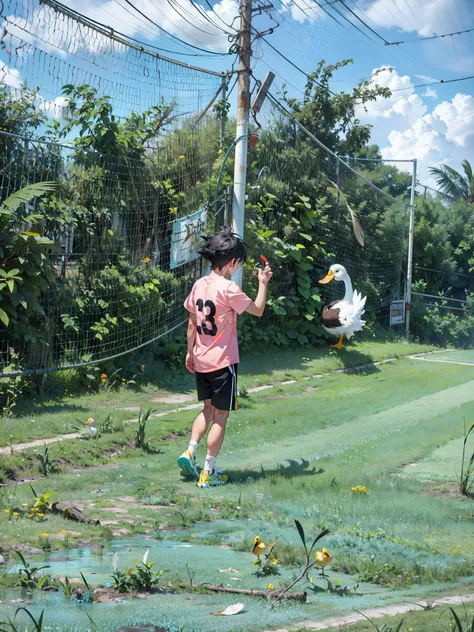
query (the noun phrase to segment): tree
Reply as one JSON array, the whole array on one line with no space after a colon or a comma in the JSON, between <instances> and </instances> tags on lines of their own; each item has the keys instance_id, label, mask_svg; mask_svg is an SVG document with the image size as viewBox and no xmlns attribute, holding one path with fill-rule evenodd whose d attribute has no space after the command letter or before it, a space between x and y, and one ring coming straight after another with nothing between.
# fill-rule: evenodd
<instances>
[{"instance_id":1,"label":"tree","mask_svg":"<svg viewBox=\"0 0 474 632\"><path fill-rule=\"evenodd\" d=\"M474 204L474 176L472 167L468 160L463 160L462 165L464 172L464 176L453 168L447 165L443 165L440 167L431 167L430 172L436 179L438 185L444 193L457 200L461 199L465 200L468 204Z\"/></svg>"}]
</instances>

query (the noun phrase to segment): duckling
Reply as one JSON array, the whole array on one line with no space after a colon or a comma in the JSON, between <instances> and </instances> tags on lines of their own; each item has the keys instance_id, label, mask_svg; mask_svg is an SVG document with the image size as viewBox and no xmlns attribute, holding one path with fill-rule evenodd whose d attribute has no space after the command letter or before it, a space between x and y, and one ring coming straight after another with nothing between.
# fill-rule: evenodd
<instances>
[{"instance_id":1,"label":"duckling","mask_svg":"<svg viewBox=\"0 0 474 632\"><path fill-rule=\"evenodd\" d=\"M97 429L94 424L95 424L95 420L93 418L89 418L85 423L86 427L87 425L91 436L92 437L94 438L97 434Z\"/></svg>"},{"instance_id":2,"label":"duckling","mask_svg":"<svg viewBox=\"0 0 474 632\"><path fill-rule=\"evenodd\" d=\"M254 545L252 551L254 555L258 558L265 552L266 548L265 543L261 542L261 538L257 535L254 540Z\"/></svg>"},{"instance_id":3,"label":"duckling","mask_svg":"<svg viewBox=\"0 0 474 632\"><path fill-rule=\"evenodd\" d=\"M324 568L332 562L333 558L328 552L327 548L323 548L321 551L317 551L315 555L316 565L320 567L323 575L325 575Z\"/></svg>"}]
</instances>

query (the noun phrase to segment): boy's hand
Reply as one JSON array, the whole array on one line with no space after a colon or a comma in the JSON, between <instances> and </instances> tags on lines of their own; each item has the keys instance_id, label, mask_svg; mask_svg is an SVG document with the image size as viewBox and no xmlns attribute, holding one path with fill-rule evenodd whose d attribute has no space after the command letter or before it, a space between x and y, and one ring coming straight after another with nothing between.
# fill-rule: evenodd
<instances>
[{"instance_id":1,"label":"boy's hand","mask_svg":"<svg viewBox=\"0 0 474 632\"><path fill-rule=\"evenodd\" d=\"M196 372L195 371L194 366L194 360L193 355L188 352L186 356L186 362L185 362L187 370L192 373Z\"/></svg>"},{"instance_id":2,"label":"boy's hand","mask_svg":"<svg viewBox=\"0 0 474 632\"><path fill-rule=\"evenodd\" d=\"M259 269L258 275L258 279L261 284L267 285L273 274L269 265L267 261L264 267Z\"/></svg>"}]
</instances>

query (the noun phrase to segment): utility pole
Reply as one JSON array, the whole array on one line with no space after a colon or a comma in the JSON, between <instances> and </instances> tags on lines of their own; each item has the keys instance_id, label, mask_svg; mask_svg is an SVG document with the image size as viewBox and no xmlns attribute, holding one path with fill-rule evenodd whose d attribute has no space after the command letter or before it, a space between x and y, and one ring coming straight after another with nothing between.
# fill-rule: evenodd
<instances>
[{"instance_id":1,"label":"utility pole","mask_svg":"<svg viewBox=\"0 0 474 632\"><path fill-rule=\"evenodd\" d=\"M227 112L221 111L220 124L220 148L222 151L224 147L225 127L227 115ZM228 76L225 76L222 82L221 99L224 106L227 99Z\"/></svg>"},{"instance_id":2,"label":"utility pole","mask_svg":"<svg viewBox=\"0 0 474 632\"><path fill-rule=\"evenodd\" d=\"M252 0L240 0L240 19L239 52L240 59L238 79L237 114L235 159L234 172L234 183L232 213L232 229L244 238L244 216L246 192L247 160L249 123L250 91L251 32L252 10ZM242 281L242 273L240 269L234 276L235 282L240 286Z\"/></svg>"},{"instance_id":3,"label":"utility pole","mask_svg":"<svg viewBox=\"0 0 474 632\"><path fill-rule=\"evenodd\" d=\"M406 340L409 341L410 327L411 297L412 284L413 262L414 223L415 205L415 192L417 168L417 159L413 159L413 164L412 181L410 197L410 207L409 230L408 255L407 272L406 297L405 317L406 323Z\"/></svg>"}]
</instances>

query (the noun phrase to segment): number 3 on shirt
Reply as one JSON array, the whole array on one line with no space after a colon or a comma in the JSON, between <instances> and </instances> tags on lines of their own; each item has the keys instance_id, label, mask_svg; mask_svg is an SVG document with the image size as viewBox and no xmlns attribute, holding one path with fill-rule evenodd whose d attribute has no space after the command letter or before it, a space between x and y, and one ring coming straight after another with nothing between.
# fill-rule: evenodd
<instances>
[{"instance_id":1,"label":"number 3 on shirt","mask_svg":"<svg viewBox=\"0 0 474 632\"><path fill-rule=\"evenodd\" d=\"M217 326L214 318L216 314L216 307L214 303L210 300L208 300L204 303L203 299L198 299L196 303L199 312L204 312L204 308L209 308L209 314L205 314L205 319L202 324L202 327L197 325L197 330L200 335L204 333L205 334L211 336L215 336L217 333ZM206 324L210 322L210 329Z\"/></svg>"}]
</instances>

